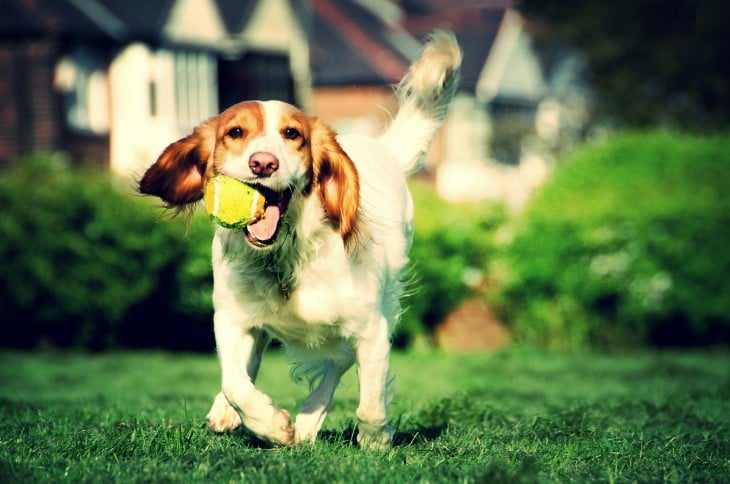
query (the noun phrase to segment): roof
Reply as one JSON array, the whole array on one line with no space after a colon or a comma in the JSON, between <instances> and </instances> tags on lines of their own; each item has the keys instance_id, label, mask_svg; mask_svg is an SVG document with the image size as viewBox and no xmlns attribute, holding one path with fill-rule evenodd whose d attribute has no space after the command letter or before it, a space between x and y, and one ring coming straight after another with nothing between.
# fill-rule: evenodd
<instances>
[{"instance_id":1,"label":"roof","mask_svg":"<svg viewBox=\"0 0 730 484\"><path fill-rule=\"evenodd\" d=\"M397 82L420 51L420 45L435 28L444 27L454 31L464 53L461 76L460 89L474 91L505 11L512 3L508 0L464 0L445 2L441 0L403 0L398 3L400 16L380 12L385 6L395 7L392 2L353 0L310 0L312 8L311 47L310 53L313 83L317 86L364 85L381 85Z\"/></svg>"},{"instance_id":2,"label":"roof","mask_svg":"<svg viewBox=\"0 0 730 484\"><path fill-rule=\"evenodd\" d=\"M405 0L403 5L406 13L403 25L407 31L422 40L437 27L450 28L455 34L463 52L460 88L473 92L495 39L505 13L511 2L507 0L466 0L447 2L436 0Z\"/></svg>"},{"instance_id":3,"label":"roof","mask_svg":"<svg viewBox=\"0 0 730 484\"><path fill-rule=\"evenodd\" d=\"M164 28L168 21L172 9L179 0L0 0L0 37L22 37L46 35L57 37L96 41L126 42L134 40L140 40L152 42L162 41ZM257 4L257 1L225 0L214 0L214 4L218 9L228 34L233 37L244 30Z\"/></svg>"},{"instance_id":4,"label":"roof","mask_svg":"<svg viewBox=\"0 0 730 484\"><path fill-rule=\"evenodd\" d=\"M365 85L372 84L380 85L397 82L406 70L411 61L397 49L390 37L393 33L393 29L385 24L368 9L354 2L330 0L311 0L312 14L311 50L310 55L313 83L320 86L346 85L355 84Z\"/></svg>"},{"instance_id":5,"label":"roof","mask_svg":"<svg viewBox=\"0 0 730 484\"><path fill-rule=\"evenodd\" d=\"M158 38L168 14L175 0L138 1L92 0L3 0L0 4L0 35L7 37L50 35L55 37L74 38L92 41L117 41Z\"/></svg>"},{"instance_id":6,"label":"roof","mask_svg":"<svg viewBox=\"0 0 730 484\"><path fill-rule=\"evenodd\" d=\"M310 36L310 61L314 86L371 85L384 85L397 82L420 51L421 42L437 27L448 27L455 32L464 53L460 86L462 90L474 91L505 12L511 4L511 0L401 0L397 2L389 0L288 0ZM101 42L118 43L136 40L167 43L163 33L173 8L179 0L0 0L0 37L37 36L41 35ZM237 0L211 0L218 9L225 30L221 35L236 38L246 28L258 2Z\"/></svg>"},{"instance_id":7,"label":"roof","mask_svg":"<svg viewBox=\"0 0 730 484\"><path fill-rule=\"evenodd\" d=\"M258 2L254 1L230 0L216 0L222 19L228 32L233 35L240 34L246 27L256 7Z\"/></svg>"}]
</instances>

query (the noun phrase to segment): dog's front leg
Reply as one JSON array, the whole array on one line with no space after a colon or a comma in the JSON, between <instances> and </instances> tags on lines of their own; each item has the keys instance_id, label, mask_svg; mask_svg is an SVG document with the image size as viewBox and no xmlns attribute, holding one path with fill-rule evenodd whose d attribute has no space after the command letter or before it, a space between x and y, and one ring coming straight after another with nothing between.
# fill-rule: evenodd
<instances>
[{"instance_id":1,"label":"dog's front leg","mask_svg":"<svg viewBox=\"0 0 730 484\"><path fill-rule=\"evenodd\" d=\"M294 429L287 411L276 407L270 397L256 388L254 384L263 352L268 342L268 336L258 329L242 329L240 325L231 322L217 312L215 319L215 333L222 373L222 392L217 395L208 417L210 429L218 432L231 430L242 423L252 432L262 439L274 444L285 445L291 443L294 437Z\"/></svg>"},{"instance_id":2,"label":"dog's front leg","mask_svg":"<svg viewBox=\"0 0 730 484\"><path fill-rule=\"evenodd\" d=\"M360 391L360 399L356 414L359 420L357 440L359 445L364 448L376 450L385 450L389 448L394 433L387 423L387 409L388 399L387 392L390 346L387 320L382 316L374 325L370 334L362 337L356 348L357 367Z\"/></svg>"},{"instance_id":3,"label":"dog's front leg","mask_svg":"<svg viewBox=\"0 0 730 484\"><path fill-rule=\"evenodd\" d=\"M222 391L216 395L213 405L206 418L210 429L214 431L220 433L232 431L239 427L242 423L241 419L238 413L230 404ZM265 333L259 330L254 330L251 334L255 341L253 347L250 357L246 366L248 376L254 384L259 369L263 352L271 339Z\"/></svg>"}]
</instances>

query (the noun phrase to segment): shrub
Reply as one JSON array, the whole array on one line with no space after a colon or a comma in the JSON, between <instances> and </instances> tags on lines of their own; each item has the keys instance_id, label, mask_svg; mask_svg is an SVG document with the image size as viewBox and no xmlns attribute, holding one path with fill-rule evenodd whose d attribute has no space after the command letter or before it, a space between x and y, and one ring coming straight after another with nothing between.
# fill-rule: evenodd
<instances>
[{"instance_id":1,"label":"shrub","mask_svg":"<svg viewBox=\"0 0 730 484\"><path fill-rule=\"evenodd\" d=\"M122 345L145 346L161 344L188 344L211 332L208 320L204 331L191 323L203 313L196 290L191 298L191 287L204 278L200 258L191 257L190 251L198 250L195 244L184 243L185 228L181 219L170 225L159 223L150 205L115 186L112 178L105 174L74 170L65 158L55 155L39 155L26 160L5 174L0 182L0 202L4 208L0 216L0 266L4 287L0 294L0 309L4 323L3 344L24 347L45 343L56 346L98 348ZM197 313L181 320L175 303L183 301L196 306ZM190 238L198 241L198 234L206 230L194 223Z\"/></svg>"},{"instance_id":2,"label":"shrub","mask_svg":"<svg viewBox=\"0 0 730 484\"><path fill-rule=\"evenodd\" d=\"M671 132L647 133L628 133L583 149L568 158L549 183L533 199L513 241L505 247L501 260L507 275L497 301L505 318L512 324L517 337L524 341L559 347L705 344L730 342L730 280L726 277L730 266L730 253L724 246L730 238L730 198L727 187L730 177L730 136L695 137Z\"/></svg>"}]
</instances>

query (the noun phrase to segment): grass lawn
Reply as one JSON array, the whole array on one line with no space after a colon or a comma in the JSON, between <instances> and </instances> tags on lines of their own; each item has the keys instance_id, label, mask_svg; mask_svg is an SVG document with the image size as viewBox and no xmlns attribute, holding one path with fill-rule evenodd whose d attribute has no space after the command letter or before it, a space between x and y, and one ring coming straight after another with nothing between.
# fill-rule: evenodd
<instances>
[{"instance_id":1,"label":"grass lawn","mask_svg":"<svg viewBox=\"0 0 730 484\"><path fill-rule=\"evenodd\" d=\"M87 355L72 353L0 353L0 482L90 481L257 482L388 482L617 481L730 482L730 353L721 351L618 354L559 354L519 348L488 355L451 356L438 353L394 354L392 367L398 378L390 416L397 431L394 449L380 455L359 451L353 443L357 385L351 370L337 392L334 408L316 446L268 449L244 432L216 437L205 428L204 419L218 385L218 368L215 356L148 352ZM307 389L288 380L289 366L275 350L266 354L259 383L279 404L293 411L303 400Z\"/></svg>"}]
</instances>

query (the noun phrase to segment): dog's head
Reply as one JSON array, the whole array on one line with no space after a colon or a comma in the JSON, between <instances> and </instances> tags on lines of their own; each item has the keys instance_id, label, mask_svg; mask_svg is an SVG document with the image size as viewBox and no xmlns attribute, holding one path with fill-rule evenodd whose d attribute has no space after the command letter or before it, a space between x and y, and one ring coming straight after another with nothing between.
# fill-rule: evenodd
<instances>
[{"instance_id":1,"label":"dog's head","mask_svg":"<svg viewBox=\"0 0 730 484\"><path fill-rule=\"evenodd\" d=\"M287 215L291 200L314 196L319 198L325 216L339 232L346 246L350 246L355 233L359 196L359 182L355 166L337 142L333 131L317 119L306 115L291 105L276 101L247 101L232 106L219 115L204 122L189 135L169 145L144 175L138 186L142 193L158 196L170 207L181 209L200 200L203 196L205 185L214 176L221 173L259 187L266 194L267 204L264 218L243 229L247 240L255 248L266 249L276 245L279 226Z\"/></svg>"}]
</instances>

